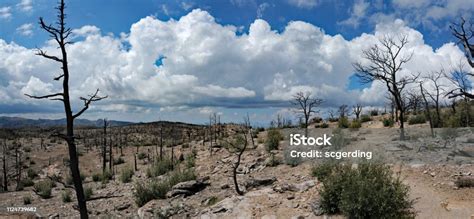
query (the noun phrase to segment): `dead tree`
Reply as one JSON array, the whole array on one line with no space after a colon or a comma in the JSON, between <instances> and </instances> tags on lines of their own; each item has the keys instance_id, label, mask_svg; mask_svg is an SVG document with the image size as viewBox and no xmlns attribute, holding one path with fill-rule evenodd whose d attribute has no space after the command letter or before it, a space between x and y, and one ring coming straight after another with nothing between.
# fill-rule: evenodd
<instances>
[{"instance_id":1,"label":"dead tree","mask_svg":"<svg viewBox=\"0 0 474 219\"><path fill-rule=\"evenodd\" d=\"M113 145L113 140L112 135L109 135L109 170L113 173L112 169L113 167L113 149L112 151L113 147L112 149Z\"/></svg>"},{"instance_id":2,"label":"dead tree","mask_svg":"<svg viewBox=\"0 0 474 219\"><path fill-rule=\"evenodd\" d=\"M435 108L436 116L436 122L433 123L434 127L442 127L443 123L441 115L440 102L440 98L442 93L445 93L445 88L446 86L440 83L440 79L442 79L445 74L445 73L444 69L437 71L433 72L428 76L424 78L429 81L431 86L428 89L432 91L430 92L426 88L422 94L426 95L433 103Z\"/></svg>"},{"instance_id":3,"label":"dead tree","mask_svg":"<svg viewBox=\"0 0 474 219\"><path fill-rule=\"evenodd\" d=\"M359 104L355 104L357 105L353 106L353 112L356 117L357 121L360 117L360 115L362 111L362 106Z\"/></svg>"},{"instance_id":4,"label":"dead tree","mask_svg":"<svg viewBox=\"0 0 474 219\"><path fill-rule=\"evenodd\" d=\"M348 116L349 116L349 106L344 104L340 106L339 107L338 112L339 114L339 118L344 118Z\"/></svg>"},{"instance_id":5,"label":"dead tree","mask_svg":"<svg viewBox=\"0 0 474 219\"><path fill-rule=\"evenodd\" d=\"M459 23L453 23L450 26L453 36L459 40L458 44L462 44L467 62L469 63L470 67L474 68L474 45L471 41L474 37L474 31L473 24L466 24L466 20L461 17ZM450 94L449 98L456 96L463 96L470 99L474 99L474 94L467 90L459 87L455 93ZM473 73L466 73L466 77L469 76L474 77Z\"/></svg>"},{"instance_id":6,"label":"dead tree","mask_svg":"<svg viewBox=\"0 0 474 219\"><path fill-rule=\"evenodd\" d=\"M425 114L428 119L430 127L431 134L434 139L435 135L433 128L434 127L430 110L429 104L425 94L426 93L428 92L423 88L423 82L419 82L420 87L420 91L422 98L424 102L425 108Z\"/></svg>"},{"instance_id":7,"label":"dead tree","mask_svg":"<svg viewBox=\"0 0 474 219\"><path fill-rule=\"evenodd\" d=\"M251 140L252 144L252 148L255 148L255 144L252 134L252 128L250 118L248 112L245 118L244 116L244 123L246 130L247 130Z\"/></svg>"},{"instance_id":8,"label":"dead tree","mask_svg":"<svg viewBox=\"0 0 474 219\"><path fill-rule=\"evenodd\" d=\"M103 135L102 158L102 172L104 173L106 169L107 151L107 128L109 124L108 123L107 119L104 118L103 121Z\"/></svg>"},{"instance_id":9,"label":"dead tree","mask_svg":"<svg viewBox=\"0 0 474 219\"><path fill-rule=\"evenodd\" d=\"M474 76L474 74L468 72L463 63L461 62L460 62L456 70L449 75L444 76L447 78L454 84L455 88L448 92L446 95L449 99L453 98L462 97L465 104L465 114L466 114L464 123L465 127L470 125L470 107L469 100L474 98L470 97L468 92L467 91L471 90L472 86L470 80L469 81L469 76Z\"/></svg>"},{"instance_id":10,"label":"dead tree","mask_svg":"<svg viewBox=\"0 0 474 219\"><path fill-rule=\"evenodd\" d=\"M3 150L2 162L3 164L3 189L4 191L8 191L8 168L7 161L8 151L7 140L5 139L4 138L2 150Z\"/></svg>"},{"instance_id":11,"label":"dead tree","mask_svg":"<svg viewBox=\"0 0 474 219\"><path fill-rule=\"evenodd\" d=\"M414 91L409 92L407 96L408 104L413 111L414 116L415 115L417 114L420 107L420 105L422 102L422 98L418 93L413 90Z\"/></svg>"},{"instance_id":12,"label":"dead tree","mask_svg":"<svg viewBox=\"0 0 474 219\"><path fill-rule=\"evenodd\" d=\"M386 36L379 40L380 45L376 44L368 49L363 51L363 56L370 64L354 63L353 66L356 72L356 76L364 83L370 83L374 81L382 81L386 86L389 92L392 96L396 105L396 107L400 113L400 139L405 140L404 119L405 108L403 98L403 90L407 84L414 83L418 76L409 76L401 77L399 74L404 64L411 60L413 54L407 55L403 55L403 50L408 43L408 37L405 35L396 38L391 36Z\"/></svg>"},{"instance_id":13,"label":"dead tree","mask_svg":"<svg viewBox=\"0 0 474 219\"><path fill-rule=\"evenodd\" d=\"M232 167L233 171L233 180L236 192L240 195L244 195L244 193L239 187L237 177L237 171L240 165L242 156L246 149L248 145L248 136L247 138L248 131L247 127L244 123L238 131L236 136L235 139L228 141L227 142L230 147L228 147L232 152L236 154L236 161L234 162Z\"/></svg>"},{"instance_id":14,"label":"dead tree","mask_svg":"<svg viewBox=\"0 0 474 219\"><path fill-rule=\"evenodd\" d=\"M312 114L318 112L314 109L317 107L324 101L321 99L311 97L311 93L309 92L304 93L302 92L297 92L293 97L293 101L292 99L291 104L296 106L298 108L296 111L299 115L300 113L300 118L302 118L304 122L305 131L305 135L308 136L308 123L310 118Z\"/></svg>"},{"instance_id":15,"label":"dead tree","mask_svg":"<svg viewBox=\"0 0 474 219\"><path fill-rule=\"evenodd\" d=\"M72 31L71 29L66 27L65 18L65 5L64 0L60 0L59 4L57 8L58 12L56 26L46 24L42 18L39 19L40 28L46 31L49 35L58 45L61 52L60 56L49 55L44 51L40 49L38 50L37 55L41 56L47 59L57 62L61 64L62 74L61 74L53 79L59 82L62 78L62 92L55 93L42 96L26 95L29 97L37 99L48 99L63 102L66 118L66 134L57 133L56 136L61 137L67 142L70 161L70 168L76 193L80 215L81 218L88 218L87 206L80 175L79 165L79 161L76 148L74 130L74 120L84 113L89 107L91 103L107 98L98 95L99 91L98 88L95 93L86 97L79 98L84 102L84 107L74 114L71 106L69 90L69 74L68 59L66 47L67 45L72 43L68 39Z\"/></svg>"}]
</instances>

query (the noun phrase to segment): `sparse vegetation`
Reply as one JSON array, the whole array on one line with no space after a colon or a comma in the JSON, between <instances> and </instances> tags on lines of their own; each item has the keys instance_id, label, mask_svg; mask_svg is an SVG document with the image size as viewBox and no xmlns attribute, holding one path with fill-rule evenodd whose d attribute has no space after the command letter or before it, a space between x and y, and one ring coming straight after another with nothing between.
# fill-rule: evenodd
<instances>
[{"instance_id":1,"label":"sparse vegetation","mask_svg":"<svg viewBox=\"0 0 474 219\"><path fill-rule=\"evenodd\" d=\"M331 214L340 213L348 217L359 218L414 218L416 214L413 208L414 201L409 199L409 187L403 184L399 178L392 177L392 173L389 167L385 165L376 163L360 163L357 169L353 169L350 165L342 165L326 166L317 173L323 176L323 186L320 192L321 196L321 210L325 213Z\"/></svg>"},{"instance_id":2,"label":"sparse vegetation","mask_svg":"<svg viewBox=\"0 0 474 219\"><path fill-rule=\"evenodd\" d=\"M61 194L61 196L62 202L67 203L72 201L71 195L72 195L71 191L66 189L67 190L64 190Z\"/></svg>"},{"instance_id":3,"label":"sparse vegetation","mask_svg":"<svg viewBox=\"0 0 474 219\"><path fill-rule=\"evenodd\" d=\"M386 127L392 127L394 126L394 122L393 119L385 118L384 118L382 122L383 122L383 126Z\"/></svg>"},{"instance_id":4,"label":"sparse vegetation","mask_svg":"<svg viewBox=\"0 0 474 219\"><path fill-rule=\"evenodd\" d=\"M278 150L280 141L283 140L283 136L279 130L277 129L270 129L267 134L266 145L265 143L266 149L267 151Z\"/></svg>"},{"instance_id":5,"label":"sparse vegetation","mask_svg":"<svg viewBox=\"0 0 474 219\"><path fill-rule=\"evenodd\" d=\"M339 117L338 124L338 128L349 128L349 124L350 125L348 120L347 117L341 117L340 119Z\"/></svg>"},{"instance_id":6,"label":"sparse vegetation","mask_svg":"<svg viewBox=\"0 0 474 219\"><path fill-rule=\"evenodd\" d=\"M371 117L369 115L363 114L365 115L362 115L360 119L361 123L363 123L367 122L372 121Z\"/></svg>"},{"instance_id":7,"label":"sparse vegetation","mask_svg":"<svg viewBox=\"0 0 474 219\"><path fill-rule=\"evenodd\" d=\"M191 180L196 179L196 176L193 169L183 171L177 170L170 172L168 176L164 179L159 181L154 180L147 183L143 182L137 182L135 185L135 189L133 193L134 198L137 205L142 206L151 200L156 199L161 199L166 198L166 194L172 187L178 183Z\"/></svg>"},{"instance_id":8,"label":"sparse vegetation","mask_svg":"<svg viewBox=\"0 0 474 219\"><path fill-rule=\"evenodd\" d=\"M122 183L126 183L130 182L132 177L134 173L134 171L132 167L126 166L128 167L123 168L120 175L120 180Z\"/></svg>"},{"instance_id":9,"label":"sparse vegetation","mask_svg":"<svg viewBox=\"0 0 474 219\"><path fill-rule=\"evenodd\" d=\"M93 193L94 195L93 188L91 187L85 187L84 190L84 195L87 201L88 200L92 197Z\"/></svg>"},{"instance_id":10,"label":"sparse vegetation","mask_svg":"<svg viewBox=\"0 0 474 219\"><path fill-rule=\"evenodd\" d=\"M426 119L424 115L420 114L416 115L414 115L409 118L408 123L409 124L411 125L416 124L422 124L426 123Z\"/></svg>"},{"instance_id":11,"label":"sparse vegetation","mask_svg":"<svg viewBox=\"0 0 474 219\"><path fill-rule=\"evenodd\" d=\"M50 198L53 185L53 182L50 180L44 180L37 182L34 186L34 190L36 194L38 194L41 198L46 199Z\"/></svg>"},{"instance_id":12,"label":"sparse vegetation","mask_svg":"<svg viewBox=\"0 0 474 219\"><path fill-rule=\"evenodd\" d=\"M32 203L32 199L30 195L27 195L23 196L23 204L26 205L31 204Z\"/></svg>"},{"instance_id":13,"label":"sparse vegetation","mask_svg":"<svg viewBox=\"0 0 474 219\"><path fill-rule=\"evenodd\" d=\"M358 129L362 127L362 125L360 121L358 120L352 120L352 121L349 127L351 129Z\"/></svg>"},{"instance_id":14,"label":"sparse vegetation","mask_svg":"<svg viewBox=\"0 0 474 219\"><path fill-rule=\"evenodd\" d=\"M148 177L156 177L164 174L172 170L174 166L172 161L170 159L166 158L164 158L164 159L156 161L148 168L146 173Z\"/></svg>"}]
</instances>

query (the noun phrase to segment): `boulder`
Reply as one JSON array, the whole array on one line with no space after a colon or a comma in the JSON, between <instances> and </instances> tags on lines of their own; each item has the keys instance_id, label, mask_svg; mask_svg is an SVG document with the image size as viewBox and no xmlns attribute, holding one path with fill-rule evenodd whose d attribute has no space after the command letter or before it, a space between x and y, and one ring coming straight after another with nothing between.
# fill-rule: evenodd
<instances>
[{"instance_id":1,"label":"boulder","mask_svg":"<svg viewBox=\"0 0 474 219\"><path fill-rule=\"evenodd\" d=\"M277 181L276 177L266 177L264 178L251 178L244 183L245 187L247 190L251 188L256 188L261 186L265 186L273 184L276 180Z\"/></svg>"},{"instance_id":2,"label":"boulder","mask_svg":"<svg viewBox=\"0 0 474 219\"><path fill-rule=\"evenodd\" d=\"M179 183L173 186L171 190L167 193L167 197L173 197L179 195L189 196L194 194L202 190L210 184L205 181L208 181L204 179L202 180L193 180Z\"/></svg>"}]
</instances>

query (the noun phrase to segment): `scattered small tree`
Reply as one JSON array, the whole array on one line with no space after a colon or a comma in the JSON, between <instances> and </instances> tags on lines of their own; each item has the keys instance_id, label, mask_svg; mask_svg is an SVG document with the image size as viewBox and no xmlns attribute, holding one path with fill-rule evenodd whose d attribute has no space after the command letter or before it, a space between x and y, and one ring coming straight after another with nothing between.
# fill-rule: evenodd
<instances>
[{"instance_id":1,"label":"scattered small tree","mask_svg":"<svg viewBox=\"0 0 474 219\"><path fill-rule=\"evenodd\" d=\"M291 101L292 104L298 107L297 113L301 114L300 115L300 118L304 118L305 135L308 136L308 123L310 118L312 114L318 112L314 109L317 107L324 101L321 99L311 97L311 93L309 92L304 93L302 92L297 92L293 97L293 101Z\"/></svg>"},{"instance_id":2,"label":"scattered small tree","mask_svg":"<svg viewBox=\"0 0 474 219\"><path fill-rule=\"evenodd\" d=\"M353 112L356 117L357 121L360 117L360 115L362 111L362 106L359 104L357 104L353 106Z\"/></svg>"}]
</instances>

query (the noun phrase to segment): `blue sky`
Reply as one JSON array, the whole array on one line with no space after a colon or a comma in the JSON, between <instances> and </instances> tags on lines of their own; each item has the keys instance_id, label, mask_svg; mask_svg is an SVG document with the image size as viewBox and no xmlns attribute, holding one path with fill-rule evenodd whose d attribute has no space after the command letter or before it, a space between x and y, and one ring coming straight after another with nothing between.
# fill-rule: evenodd
<instances>
[{"instance_id":1,"label":"blue sky","mask_svg":"<svg viewBox=\"0 0 474 219\"><path fill-rule=\"evenodd\" d=\"M266 20L276 31L282 31L288 22L294 20L306 21L320 27L327 33L332 35L341 34L347 39L351 39L363 33L374 31L375 23L367 21L367 17L360 26L354 27L341 24L341 22L349 18L351 14L351 8L356 1L330 0L317 0L315 6L298 6L293 4L288 0L267 1L263 0L224 0L218 1L212 0L190 1L166 0L159 1L143 0L103 0L99 1L85 0L67 0L68 10L68 21L71 27L79 27L91 24L101 28L103 32L118 35L122 32L129 32L130 25L147 16L152 15L162 20L177 19L195 8L200 8L209 12L222 24L229 24L237 26L243 26L245 31L248 31L248 27L255 19L260 18ZM57 1L43 0L33 0L31 4L34 9L26 12L20 10L19 0L5 0L0 3L0 7L10 7L12 17L8 20L2 22L1 38L7 41L13 41L28 47L35 47L43 44L47 36L38 31L37 19L41 16L49 20L53 19L52 9ZM435 21L436 28L419 25L415 25L416 29L424 34L426 42L434 47L438 47L447 42L452 40L449 30L448 25L452 18ZM375 6L367 8L367 13L382 13L391 14L397 10L390 1L367 1L373 4L383 4L382 9L375 9ZM15 30L24 23L33 23L34 36L23 36Z\"/></svg>"},{"instance_id":2,"label":"blue sky","mask_svg":"<svg viewBox=\"0 0 474 219\"><path fill-rule=\"evenodd\" d=\"M425 0L375 0L337 1L321 0L219 0L187 1L169 0L162 1L130 0L71 0L67 2L67 22L70 27L77 30L75 40L79 49L74 49L71 56L79 58L79 66L93 66L88 73L102 79L92 86L102 86L111 97L117 97L93 109L86 117L99 119L105 111L111 118L139 121L149 121L159 118L197 122L206 121L208 112L219 112L229 121L239 120L247 112L255 112L254 119L260 122L268 122L276 113L291 114L286 97L297 90L311 90L329 99L324 107L330 108L342 103L354 104L354 99L375 107L380 106L381 97L370 93L381 93L378 85L360 85L352 75L351 63L359 60L354 50L370 44L377 35L399 30L411 36L416 43L412 49L423 48L425 52L420 57L432 57L453 60L459 57L460 51L453 44L448 25L462 15L469 19L474 9L474 0L433 1ZM42 16L48 21L54 21L55 0L5 0L0 2L0 40L4 41L2 53L7 58L26 56L22 49L47 48L47 35L37 27L38 17ZM32 69L54 69L45 63L25 69L21 67L13 68L6 62L0 63L1 93L5 98L0 105L0 114L33 117L59 117L58 105L23 102L15 98L24 91L39 92L58 88L42 72L36 75ZM150 58L149 66L132 71L118 58L108 66L125 67L129 72L114 70L101 77L99 69L106 68L80 55L87 48L93 47L100 48L96 42L105 47L104 54L122 54L132 64ZM119 78L126 78L137 83L147 83L154 88L139 94L145 97L136 99L123 93L140 92ZM263 53L251 59L245 59L247 50L228 45L232 43L246 46ZM147 50L147 41L155 38L145 38L149 35L163 40L157 42L160 46ZM170 34L180 39L188 34L199 36L185 38L188 42L168 40L163 34ZM85 76L81 84L75 85L78 90L89 89L90 78ZM428 63L416 64L409 65L408 70L423 69L434 64ZM284 54L272 57L278 50L278 46L288 50L289 60ZM184 51L183 46L192 47L205 40L212 43ZM206 35L206 29L196 28L200 24L209 25L214 34ZM131 60L135 51L149 55L141 59ZM265 53L262 49L268 40L274 52ZM190 85L189 93L176 88L181 82L183 86ZM257 39L258 47L251 42L253 35ZM271 69L272 63L286 63ZM311 43L322 44L312 48L308 47ZM184 66L194 66L187 69L181 65L184 56ZM220 56L222 50L232 50ZM162 95L158 98L146 92ZM298 33L309 38L299 38ZM197 63L195 56L203 59ZM195 111L203 111L197 117ZM159 28L168 28L168 32ZM291 48L300 48L296 52ZM269 79L260 79L264 75Z\"/></svg>"}]
</instances>

